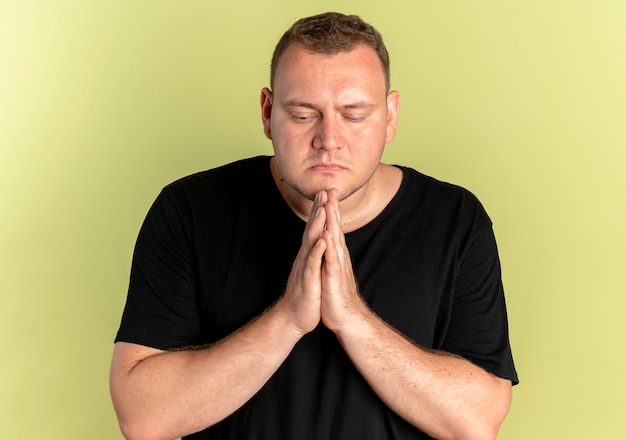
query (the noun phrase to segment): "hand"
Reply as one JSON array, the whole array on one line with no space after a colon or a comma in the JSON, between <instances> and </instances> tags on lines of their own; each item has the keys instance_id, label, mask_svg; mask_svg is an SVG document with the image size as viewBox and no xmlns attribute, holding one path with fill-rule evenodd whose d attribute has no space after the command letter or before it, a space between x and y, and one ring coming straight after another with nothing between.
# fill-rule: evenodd
<instances>
[{"instance_id":1,"label":"hand","mask_svg":"<svg viewBox=\"0 0 626 440\"><path fill-rule=\"evenodd\" d=\"M324 207L328 200L327 192L323 191L316 195L311 211L307 225L303 234L302 243L291 270L284 294L276 305L284 308L287 312L290 320L299 334L303 335L311 331L318 325L321 315L322 278L321 273L322 261L326 247L326 242L323 238L327 214L327 210Z\"/></svg>"},{"instance_id":2,"label":"hand","mask_svg":"<svg viewBox=\"0 0 626 440\"><path fill-rule=\"evenodd\" d=\"M337 189L331 189L325 195L328 200L324 207L326 219L326 228L323 234L325 245L324 260L321 270L322 293L321 312L322 320L326 327L336 332L351 326L350 320L359 316L359 312L365 314L369 310L360 296L357 287L349 253L342 228L340 215Z\"/></svg>"}]
</instances>

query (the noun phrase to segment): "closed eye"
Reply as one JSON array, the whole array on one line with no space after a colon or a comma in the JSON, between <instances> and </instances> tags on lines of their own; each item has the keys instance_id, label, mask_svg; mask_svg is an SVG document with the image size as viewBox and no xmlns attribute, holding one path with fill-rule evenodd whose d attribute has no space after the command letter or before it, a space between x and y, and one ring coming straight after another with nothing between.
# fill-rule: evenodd
<instances>
[{"instance_id":1,"label":"closed eye","mask_svg":"<svg viewBox=\"0 0 626 440\"><path fill-rule=\"evenodd\" d=\"M362 114L347 114L343 116L346 121L356 123L365 121L366 115Z\"/></svg>"},{"instance_id":2,"label":"closed eye","mask_svg":"<svg viewBox=\"0 0 626 440\"><path fill-rule=\"evenodd\" d=\"M308 122L313 120L317 117L317 113L310 113L294 112L290 112L290 117L294 120L298 122Z\"/></svg>"}]
</instances>

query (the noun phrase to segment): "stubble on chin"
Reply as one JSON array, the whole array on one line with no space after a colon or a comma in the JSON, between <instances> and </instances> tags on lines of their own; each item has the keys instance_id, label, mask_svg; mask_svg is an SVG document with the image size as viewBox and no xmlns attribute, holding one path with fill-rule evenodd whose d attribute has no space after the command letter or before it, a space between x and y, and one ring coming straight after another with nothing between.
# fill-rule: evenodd
<instances>
[{"instance_id":1,"label":"stubble on chin","mask_svg":"<svg viewBox=\"0 0 626 440\"><path fill-rule=\"evenodd\" d=\"M329 177L328 182L324 182L323 176L318 176L313 179L317 181L305 182L310 176L306 176L308 170L324 159L319 157L312 157L303 160L301 165L302 175L300 178L296 175L290 176L291 173L284 173L280 162L275 158L275 171L279 178L280 184L283 190L289 192L294 193L303 198L309 201L313 201L317 193L334 189L338 189L338 201L344 201L367 185L367 181L360 184L352 182L347 188L337 184L336 179ZM332 163L340 165L345 168L344 173L349 173L352 166L352 162L342 157L337 156L333 158Z\"/></svg>"},{"instance_id":2,"label":"stubble on chin","mask_svg":"<svg viewBox=\"0 0 626 440\"><path fill-rule=\"evenodd\" d=\"M330 183L327 185L322 185L317 189L312 189L308 188L303 185L294 184L291 188L301 196L305 198L310 201L313 201L317 193L321 191L328 191L332 189L338 189L338 200L341 202L348 198L358 191L361 187L346 188L342 188L335 184ZM282 182L286 185L288 183Z\"/></svg>"}]
</instances>

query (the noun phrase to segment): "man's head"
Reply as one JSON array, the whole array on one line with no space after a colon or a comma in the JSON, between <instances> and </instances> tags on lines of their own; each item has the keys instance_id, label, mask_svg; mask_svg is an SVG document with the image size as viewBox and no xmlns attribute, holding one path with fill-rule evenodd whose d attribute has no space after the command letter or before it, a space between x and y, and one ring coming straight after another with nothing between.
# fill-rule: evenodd
<instances>
[{"instance_id":1,"label":"man's head","mask_svg":"<svg viewBox=\"0 0 626 440\"><path fill-rule=\"evenodd\" d=\"M361 199L375 193L374 189L385 186L379 179L370 186L371 180L381 175L377 173L385 144L394 138L398 119L399 95L397 91L388 91L388 76L385 61L381 61L380 50L387 58L380 34L356 17L347 17L340 14L326 14L299 21L287 32L278 45L273 59L272 90L263 88L260 99L264 134L272 140L275 156L272 162L274 177L285 197L292 205L307 204L320 190L337 189L340 201L358 193L352 200Z\"/></svg>"},{"instance_id":2,"label":"man's head","mask_svg":"<svg viewBox=\"0 0 626 440\"><path fill-rule=\"evenodd\" d=\"M294 23L283 35L276 46L272 59L271 66L270 84L273 89L277 67L281 57L291 44L299 43L314 53L332 55L342 52L349 52L361 45L369 46L377 55L381 63L385 75L386 91L390 91L390 77L389 56L381 35L376 29L355 15L347 15L331 12L314 16L303 18Z\"/></svg>"}]
</instances>

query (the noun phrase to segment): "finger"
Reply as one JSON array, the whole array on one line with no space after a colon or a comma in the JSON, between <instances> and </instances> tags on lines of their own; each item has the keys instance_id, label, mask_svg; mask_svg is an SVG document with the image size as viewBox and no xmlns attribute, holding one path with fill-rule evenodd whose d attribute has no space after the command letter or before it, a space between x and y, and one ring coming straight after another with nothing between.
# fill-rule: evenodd
<instances>
[{"instance_id":1,"label":"finger","mask_svg":"<svg viewBox=\"0 0 626 440\"><path fill-rule=\"evenodd\" d=\"M301 274L305 291L310 292L318 291L321 286L321 273L322 261L326 248L326 242L320 238L314 244L309 253L305 256L304 265Z\"/></svg>"},{"instance_id":2,"label":"finger","mask_svg":"<svg viewBox=\"0 0 626 440\"><path fill-rule=\"evenodd\" d=\"M338 198L336 189L333 189L328 192L328 202L325 206L326 210L326 230L330 232L334 241L334 245L339 246L343 246L345 243L345 239L341 222Z\"/></svg>"},{"instance_id":3,"label":"finger","mask_svg":"<svg viewBox=\"0 0 626 440\"><path fill-rule=\"evenodd\" d=\"M327 246L325 239L320 238L315 244L312 248L306 263L306 269L312 271L319 281L319 276L321 268L322 259L325 253Z\"/></svg>"},{"instance_id":4,"label":"finger","mask_svg":"<svg viewBox=\"0 0 626 440\"><path fill-rule=\"evenodd\" d=\"M321 318L322 264L323 256L326 245L324 240L318 239L308 253L303 246L300 250L288 279L286 288L280 301L289 311L296 329L303 335L311 331L318 325Z\"/></svg>"},{"instance_id":5,"label":"finger","mask_svg":"<svg viewBox=\"0 0 626 440\"><path fill-rule=\"evenodd\" d=\"M325 191L320 191L315 197L311 208L311 212L304 232L303 241L309 251L322 236L325 227L326 219L326 213L324 206L327 200L327 196Z\"/></svg>"},{"instance_id":6,"label":"finger","mask_svg":"<svg viewBox=\"0 0 626 440\"><path fill-rule=\"evenodd\" d=\"M327 274L332 276L337 274L339 270L341 262L339 250L337 247L336 241L331 232L327 230L324 233L325 248L324 257L324 264L327 271Z\"/></svg>"},{"instance_id":7,"label":"finger","mask_svg":"<svg viewBox=\"0 0 626 440\"><path fill-rule=\"evenodd\" d=\"M320 190L316 195L316 200L318 204L318 205L322 206L326 204L328 201L328 192L324 190Z\"/></svg>"}]
</instances>

